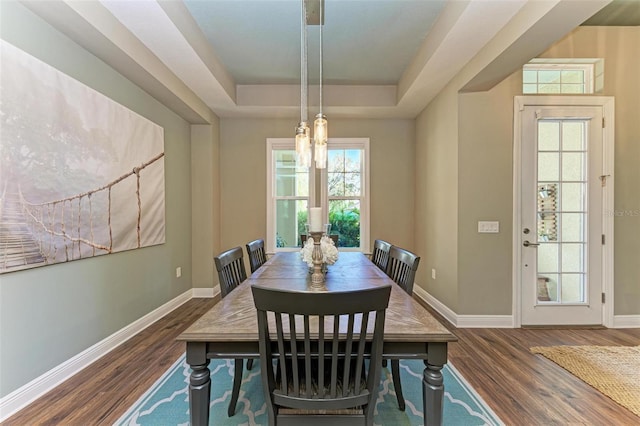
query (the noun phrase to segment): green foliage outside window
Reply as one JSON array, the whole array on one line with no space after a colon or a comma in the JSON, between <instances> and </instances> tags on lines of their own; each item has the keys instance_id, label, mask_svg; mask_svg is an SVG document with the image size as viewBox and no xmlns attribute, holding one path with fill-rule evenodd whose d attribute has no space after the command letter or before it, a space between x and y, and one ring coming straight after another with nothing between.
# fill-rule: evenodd
<instances>
[{"instance_id":1,"label":"green foliage outside window","mask_svg":"<svg viewBox=\"0 0 640 426\"><path fill-rule=\"evenodd\" d=\"M356 208L348 207L345 202L333 202L329 214L329 222L331 225L331 233L339 235L338 247L360 247L360 211Z\"/></svg>"}]
</instances>

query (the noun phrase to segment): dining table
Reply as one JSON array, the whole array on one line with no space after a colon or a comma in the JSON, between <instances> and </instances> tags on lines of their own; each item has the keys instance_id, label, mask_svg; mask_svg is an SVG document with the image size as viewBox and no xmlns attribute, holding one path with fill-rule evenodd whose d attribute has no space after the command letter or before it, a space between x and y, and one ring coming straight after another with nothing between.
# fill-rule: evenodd
<instances>
[{"instance_id":1,"label":"dining table","mask_svg":"<svg viewBox=\"0 0 640 426\"><path fill-rule=\"evenodd\" d=\"M211 359L242 359L259 358L257 315L250 286L257 285L304 292L309 291L340 291L391 284L392 289L387 310L384 332L383 355L384 359L413 359L423 360L425 367L422 379L424 425L443 425L443 407L444 389L442 369L447 362L447 344L458 340L445 326L410 295L397 285L362 252L340 251L338 261L326 268L324 283L318 285L311 282L310 267L301 260L300 252L279 252L272 256L242 283L223 298L178 336L178 340L186 342L186 360L192 370L189 380L189 405L191 425L198 426L209 425L209 403L212 384L208 364Z\"/></svg>"}]
</instances>

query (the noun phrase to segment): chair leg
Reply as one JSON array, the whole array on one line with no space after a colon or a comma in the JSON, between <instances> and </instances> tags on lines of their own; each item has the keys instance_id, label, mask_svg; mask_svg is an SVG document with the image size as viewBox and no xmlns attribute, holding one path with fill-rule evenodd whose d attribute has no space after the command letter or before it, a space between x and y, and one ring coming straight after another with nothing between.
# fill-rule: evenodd
<instances>
[{"instance_id":1,"label":"chair leg","mask_svg":"<svg viewBox=\"0 0 640 426\"><path fill-rule=\"evenodd\" d=\"M255 361L251 358L247 360L247 370L251 370L253 365L253 361Z\"/></svg>"},{"instance_id":2,"label":"chair leg","mask_svg":"<svg viewBox=\"0 0 640 426\"><path fill-rule=\"evenodd\" d=\"M363 411L364 413L365 426L373 426L373 422L375 410L375 398L371 398L373 399L365 406Z\"/></svg>"},{"instance_id":3,"label":"chair leg","mask_svg":"<svg viewBox=\"0 0 640 426\"><path fill-rule=\"evenodd\" d=\"M234 372L232 393L231 400L229 404L228 411L228 416L231 417L235 414L236 406L239 395L239 392L242 379L244 359L234 359Z\"/></svg>"},{"instance_id":4,"label":"chair leg","mask_svg":"<svg viewBox=\"0 0 640 426\"><path fill-rule=\"evenodd\" d=\"M405 401L403 396L400 378L399 360L391 360L391 364L392 376L394 387L396 394L399 408L401 411L405 411Z\"/></svg>"}]
</instances>

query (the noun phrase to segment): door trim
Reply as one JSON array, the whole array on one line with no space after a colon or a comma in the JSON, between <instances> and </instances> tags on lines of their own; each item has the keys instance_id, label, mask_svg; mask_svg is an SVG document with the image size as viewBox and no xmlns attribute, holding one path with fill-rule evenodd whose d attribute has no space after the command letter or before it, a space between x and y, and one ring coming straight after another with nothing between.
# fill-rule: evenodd
<instances>
[{"instance_id":1,"label":"door trim","mask_svg":"<svg viewBox=\"0 0 640 426\"><path fill-rule=\"evenodd\" d=\"M607 176L602 198L603 232L606 237L606 242L603 248L602 261L602 291L606 295L603 310L602 324L607 327L614 327L614 249L614 213L614 152L614 98L603 96L552 96L537 95L533 96L514 96L513 157L513 193L512 274L512 308L514 328L520 328L522 316L521 307L521 267L520 248L522 243L520 231L522 227L520 211L521 200L520 183L522 176L522 167L521 160L522 140L521 135L522 119L521 114L525 106L556 106L560 107L583 106L602 106L604 120L603 139L603 174Z\"/></svg>"}]
</instances>

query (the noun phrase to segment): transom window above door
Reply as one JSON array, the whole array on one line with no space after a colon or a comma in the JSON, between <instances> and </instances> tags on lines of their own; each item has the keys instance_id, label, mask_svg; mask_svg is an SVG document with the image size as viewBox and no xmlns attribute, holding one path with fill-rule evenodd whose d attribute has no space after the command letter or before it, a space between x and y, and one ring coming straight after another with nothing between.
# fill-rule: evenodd
<instances>
[{"instance_id":1,"label":"transom window above door","mask_svg":"<svg viewBox=\"0 0 640 426\"><path fill-rule=\"evenodd\" d=\"M602 92L604 79L604 60L597 58L567 58L563 59L553 58L536 58L523 66L523 75L522 88L523 94L590 94Z\"/></svg>"}]
</instances>

